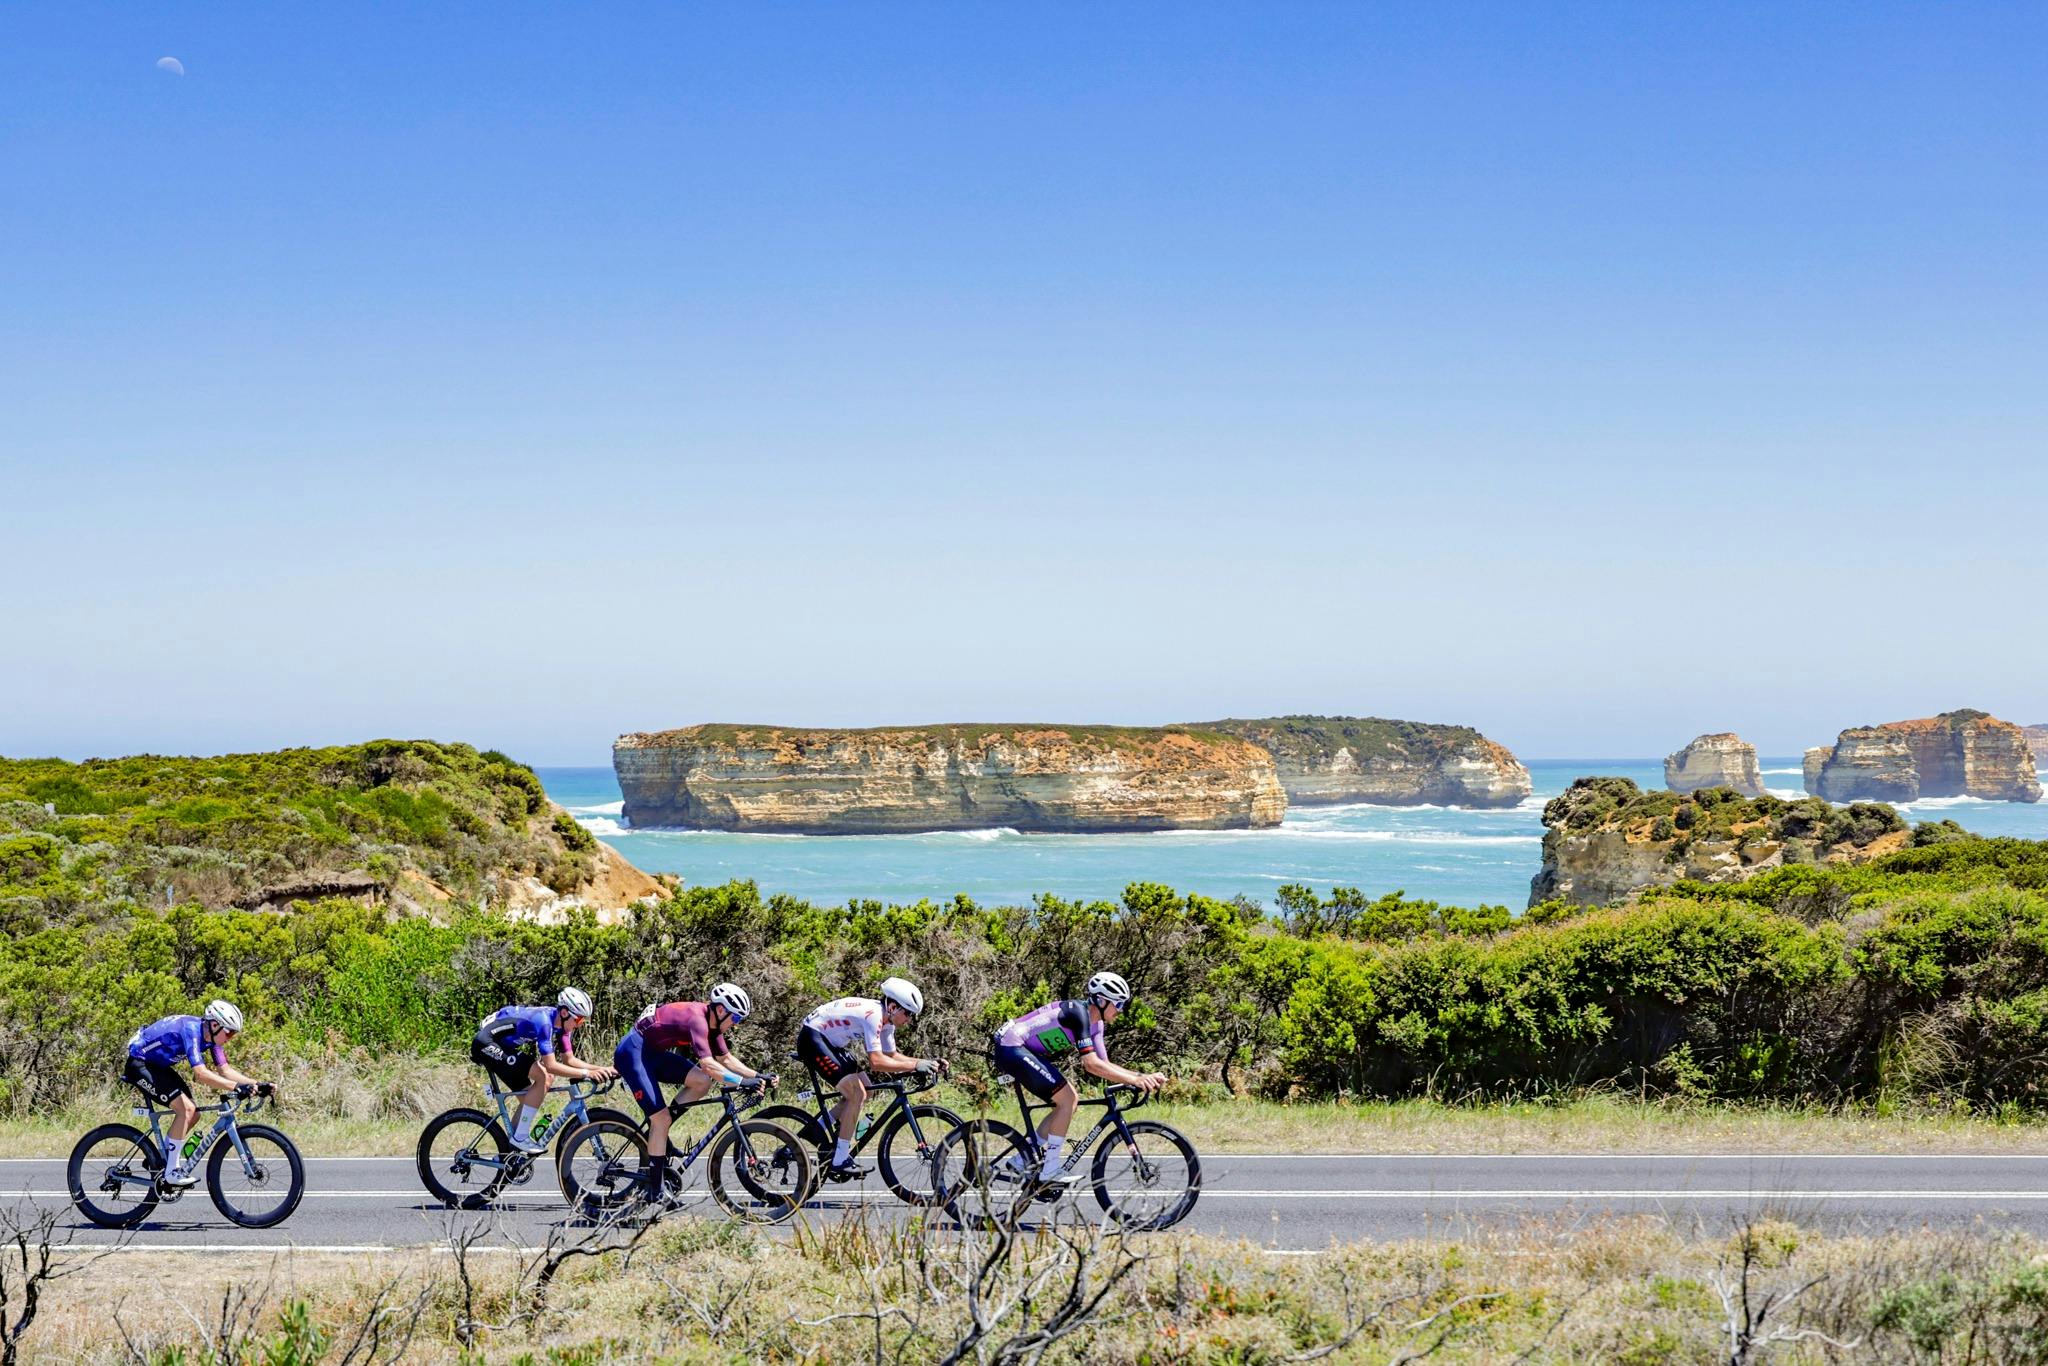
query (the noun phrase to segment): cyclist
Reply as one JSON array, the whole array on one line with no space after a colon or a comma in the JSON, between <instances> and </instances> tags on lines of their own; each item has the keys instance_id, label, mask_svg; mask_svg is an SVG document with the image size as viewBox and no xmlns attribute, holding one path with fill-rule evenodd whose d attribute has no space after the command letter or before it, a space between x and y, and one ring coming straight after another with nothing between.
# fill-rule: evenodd
<instances>
[{"instance_id":1,"label":"cyclist","mask_svg":"<svg viewBox=\"0 0 2048 1366\"><path fill-rule=\"evenodd\" d=\"M906 979L891 976L879 985L880 1000L850 995L821 1005L805 1017L798 1033L797 1055L837 1090L841 1098L836 1111L836 1146L824 1176L833 1181L857 1180L867 1175L867 1169L852 1163L851 1150L855 1127L868 1096L865 1073L936 1075L947 1070L943 1061L908 1056L897 1050L896 1031L912 1023L925 1005L920 990ZM856 1039L860 1040L865 1066L857 1065L845 1050Z\"/></svg>"},{"instance_id":2,"label":"cyclist","mask_svg":"<svg viewBox=\"0 0 2048 1366\"><path fill-rule=\"evenodd\" d=\"M188 1170L180 1160L178 1148L198 1117L191 1087L174 1068L181 1061L189 1065L193 1078L221 1092L249 1085L263 1094L275 1094L274 1086L256 1081L227 1063L223 1046L243 1030L244 1020L238 1008L223 999L211 1000L201 1016L173 1014L138 1030L128 1041L123 1081L135 1087L154 1103L170 1107L173 1116L169 1132L163 1141L164 1182L169 1186L186 1187L197 1183L197 1162ZM202 1059L210 1054L211 1067Z\"/></svg>"},{"instance_id":3,"label":"cyclist","mask_svg":"<svg viewBox=\"0 0 2048 1366\"><path fill-rule=\"evenodd\" d=\"M508 1005L482 1021L472 1041L471 1060L484 1068L506 1093L518 1092L520 1107L511 1140L514 1147L527 1154L546 1152L547 1144L533 1137L532 1128L553 1076L568 1079L604 1079L611 1071L576 1060L573 1050L573 1032L589 1020L593 1007L588 994L571 986L560 991L555 1007Z\"/></svg>"},{"instance_id":4,"label":"cyclist","mask_svg":"<svg viewBox=\"0 0 2048 1366\"><path fill-rule=\"evenodd\" d=\"M669 1155L668 1138L673 1117L661 1089L662 1083L681 1084L680 1104L700 1100L719 1082L737 1083L757 1079L763 1084L774 1081L741 1063L731 1054L725 1032L752 1014L751 998L742 988L730 982L714 985L704 1001L672 1002L648 1007L616 1047L613 1062L646 1116L648 1165L643 1195L651 1201L662 1198Z\"/></svg>"},{"instance_id":5,"label":"cyclist","mask_svg":"<svg viewBox=\"0 0 2048 1366\"><path fill-rule=\"evenodd\" d=\"M1165 1074L1132 1072L1109 1061L1103 1031L1132 999L1131 987L1116 973L1101 970L1088 979L1082 999L1054 1001L1007 1022L993 1037L990 1056L997 1071L1022 1083L1026 1090L1054 1107L1037 1127L1044 1154L1038 1180L1048 1192L1057 1192L1067 1184L1061 1177L1063 1147L1079 1094L1057 1067L1069 1054L1078 1053L1083 1071L1108 1083L1128 1085L1150 1094L1166 1082ZM1021 1171L1022 1161L1013 1155L1012 1166Z\"/></svg>"}]
</instances>

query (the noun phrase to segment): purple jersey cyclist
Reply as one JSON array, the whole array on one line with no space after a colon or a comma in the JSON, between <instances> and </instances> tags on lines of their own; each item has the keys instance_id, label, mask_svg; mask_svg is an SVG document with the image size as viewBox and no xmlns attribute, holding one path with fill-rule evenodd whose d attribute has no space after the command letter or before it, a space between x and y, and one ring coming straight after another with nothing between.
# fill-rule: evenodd
<instances>
[{"instance_id":1,"label":"purple jersey cyclist","mask_svg":"<svg viewBox=\"0 0 2048 1366\"><path fill-rule=\"evenodd\" d=\"M756 1072L732 1056L725 1036L730 1027L744 1021L753 1010L750 995L734 983L714 985L704 1002L672 1002L648 1007L616 1047L613 1064L647 1117L647 1163L642 1191L648 1199L662 1198L669 1155L668 1136L674 1113L662 1091L662 1084L679 1085L678 1107L703 1099L718 1082L736 1083L760 1077L768 1084L776 1079Z\"/></svg>"},{"instance_id":2,"label":"purple jersey cyclist","mask_svg":"<svg viewBox=\"0 0 2048 1366\"><path fill-rule=\"evenodd\" d=\"M1064 1185L1062 1149L1079 1095L1058 1068L1070 1057L1078 1058L1082 1071L1107 1082L1152 1091L1165 1083L1165 1074L1132 1072L1109 1061L1104 1040L1104 1027L1115 1020L1132 996L1128 983L1118 974L1100 971L1089 979L1083 998L1050 1002L1006 1023L992 1038L990 1056L998 1073L1011 1078L1052 1107L1037 1129L1045 1154L1038 1179L1052 1188Z\"/></svg>"},{"instance_id":3,"label":"purple jersey cyclist","mask_svg":"<svg viewBox=\"0 0 2048 1366\"><path fill-rule=\"evenodd\" d=\"M511 1138L514 1146L529 1154L545 1151L546 1145L533 1139L532 1128L552 1078L602 1080L615 1074L610 1069L581 1062L573 1052L573 1034L589 1019L594 1007L588 994L572 986L561 991L554 1006L507 1006L484 1018L472 1040L471 1060L485 1069L504 1092L519 1094L521 1105Z\"/></svg>"},{"instance_id":4,"label":"purple jersey cyclist","mask_svg":"<svg viewBox=\"0 0 2048 1366\"><path fill-rule=\"evenodd\" d=\"M202 1016L180 1015L168 1016L138 1030L128 1041L123 1080L141 1091L150 1101L170 1107L173 1121L164 1140L164 1181L171 1186L190 1186L197 1181L196 1163L190 1170L178 1160L178 1148L198 1116L190 1084L176 1071L177 1064L189 1065L194 1079L216 1090L227 1091L246 1084L274 1093L274 1088L238 1071L226 1061L225 1044L241 1031L244 1019L237 1008L224 1000L213 1000Z\"/></svg>"}]
</instances>

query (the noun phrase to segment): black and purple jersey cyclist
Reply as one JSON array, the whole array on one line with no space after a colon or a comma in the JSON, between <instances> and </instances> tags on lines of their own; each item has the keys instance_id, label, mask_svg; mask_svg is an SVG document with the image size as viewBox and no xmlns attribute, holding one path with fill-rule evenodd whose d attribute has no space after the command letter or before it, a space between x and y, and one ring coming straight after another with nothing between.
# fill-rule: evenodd
<instances>
[{"instance_id":1,"label":"black and purple jersey cyclist","mask_svg":"<svg viewBox=\"0 0 2048 1366\"><path fill-rule=\"evenodd\" d=\"M1059 1069L1068 1058L1074 1058L1085 1073L1109 1083L1133 1086L1150 1093L1165 1083L1163 1073L1135 1073L1109 1061L1103 1032L1133 997L1127 981L1114 972L1098 972L1088 980L1083 998L1054 1001L1007 1022L993 1037L989 1055L998 1074L1013 1079L1051 1107L1037 1129L1044 1155L1038 1176L1042 1190L1064 1189L1062 1150L1079 1094ZM1024 1160L1013 1153L1012 1164L1021 1173Z\"/></svg>"}]
</instances>

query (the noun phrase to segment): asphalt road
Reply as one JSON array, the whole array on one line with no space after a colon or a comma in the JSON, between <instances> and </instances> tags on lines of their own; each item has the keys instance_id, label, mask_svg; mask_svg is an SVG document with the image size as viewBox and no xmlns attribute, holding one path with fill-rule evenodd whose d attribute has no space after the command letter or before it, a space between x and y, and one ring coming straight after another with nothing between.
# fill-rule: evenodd
<instances>
[{"instance_id":1,"label":"asphalt road","mask_svg":"<svg viewBox=\"0 0 2048 1366\"><path fill-rule=\"evenodd\" d=\"M1245 1238L1277 1252L1315 1250L1339 1241L1467 1234L1477 1227L1514 1227L1533 1217L1553 1223L1618 1215L1650 1215L1717 1233L1746 1213L1785 1217L1833 1232L1938 1229L2010 1229L2048 1236L2048 1156L1685 1155L1681 1156L1413 1155L1227 1155L1207 1156L1200 1204L1179 1231ZM111 1235L88 1226L70 1210L61 1159L0 1159L0 1204L60 1207L80 1243L122 1241L137 1249L288 1248L372 1253L402 1246L444 1244L453 1229L484 1222L500 1246L534 1246L578 1226L554 1190L547 1165L487 1214L460 1214L428 1202L409 1158L309 1158L306 1198L291 1218L274 1231L247 1231L222 1219L201 1188L159 1209L132 1235ZM892 1217L904 1208L872 1177L864 1187L833 1187L806 1212L811 1221L839 1219L865 1205ZM721 1217L706 1197L687 1212ZM1075 1197L1094 1205L1083 1186Z\"/></svg>"}]
</instances>

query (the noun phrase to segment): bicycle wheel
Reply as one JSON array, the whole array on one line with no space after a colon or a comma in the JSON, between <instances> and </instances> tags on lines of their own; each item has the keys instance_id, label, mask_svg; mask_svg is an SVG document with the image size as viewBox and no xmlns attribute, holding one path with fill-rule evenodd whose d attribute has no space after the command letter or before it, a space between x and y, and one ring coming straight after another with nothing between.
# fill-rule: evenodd
<instances>
[{"instance_id":1,"label":"bicycle wheel","mask_svg":"<svg viewBox=\"0 0 2048 1366\"><path fill-rule=\"evenodd\" d=\"M1036 1162L1025 1136L1001 1121L978 1119L962 1123L940 1140L932 1158L933 1203L945 1208L964 1224L1005 1225L1022 1214L1029 1207Z\"/></svg>"},{"instance_id":2,"label":"bicycle wheel","mask_svg":"<svg viewBox=\"0 0 2048 1366\"><path fill-rule=\"evenodd\" d=\"M788 1219L800 1210L813 1182L810 1146L783 1126L754 1118L729 1127L714 1144L707 1164L707 1184L715 1201L732 1217L751 1223L776 1223Z\"/></svg>"},{"instance_id":3,"label":"bicycle wheel","mask_svg":"<svg viewBox=\"0 0 2048 1366\"><path fill-rule=\"evenodd\" d=\"M934 1205L936 1184L932 1162L942 1139L963 1122L958 1114L938 1105L918 1104L899 1110L888 1120L877 1139L879 1171L886 1185L899 1199L916 1206ZM910 1122L914 1114L916 1127Z\"/></svg>"},{"instance_id":4,"label":"bicycle wheel","mask_svg":"<svg viewBox=\"0 0 2048 1366\"><path fill-rule=\"evenodd\" d=\"M1200 1194L1200 1160L1192 1144L1178 1131L1160 1122L1129 1121L1130 1142L1111 1132L1095 1149L1091 1179L1097 1201L1108 1215L1127 1230L1156 1231L1171 1227L1190 1214Z\"/></svg>"},{"instance_id":5,"label":"bicycle wheel","mask_svg":"<svg viewBox=\"0 0 2048 1366\"><path fill-rule=\"evenodd\" d=\"M114 1123L97 1127L79 1139L68 1160L67 1175L71 1199L81 1215L98 1227L129 1228L145 1219L159 1203L156 1182L162 1166L162 1153L148 1136L130 1125Z\"/></svg>"},{"instance_id":6,"label":"bicycle wheel","mask_svg":"<svg viewBox=\"0 0 2048 1366\"><path fill-rule=\"evenodd\" d=\"M293 1142L279 1130L266 1125L246 1125L238 1129L246 1157L229 1138L216 1143L207 1163L206 1179L210 1198L224 1217L245 1228L267 1228L280 1223L296 1209L304 1193L304 1164Z\"/></svg>"},{"instance_id":7,"label":"bicycle wheel","mask_svg":"<svg viewBox=\"0 0 2048 1366\"><path fill-rule=\"evenodd\" d=\"M645 1138L638 1127L625 1120L605 1119L578 1126L571 1134L557 1174L565 1201L589 1211L618 1210L636 1199L642 1187L647 1163Z\"/></svg>"},{"instance_id":8,"label":"bicycle wheel","mask_svg":"<svg viewBox=\"0 0 2048 1366\"><path fill-rule=\"evenodd\" d=\"M763 1108L752 1115L753 1120L781 1125L809 1145L810 1167L809 1188L802 1194L805 1201L815 1197L823 1181L823 1169L830 1159L835 1139L814 1113L789 1105L777 1105ZM789 1166L788 1153L779 1149L771 1161L778 1166ZM786 1186L787 1180L779 1177L772 1186Z\"/></svg>"},{"instance_id":9,"label":"bicycle wheel","mask_svg":"<svg viewBox=\"0 0 2048 1366\"><path fill-rule=\"evenodd\" d=\"M443 1113L428 1123L418 1141L416 1159L418 1173L426 1189L447 1207L471 1210L487 1207L509 1180L510 1143L497 1119L479 1110L460 1108Z\"/></svg>"},{"instance_id":10,"label":"bicycle wheel","mask_svg":"<svg viewBox=\"0 0 2048 1366\"><path fill-rule=\"evenodd\" d=\"M585 1111L583 1120L577 1125L562 1124L553 1141L553 1158L557 1172L561 1171L568 1144L576 1129L585 1124L602 1120L615 1121L632 1126L634 1122L630 1116L618 1110L607 1108L590 1108Z\"/></svg>"}]
</instances>

